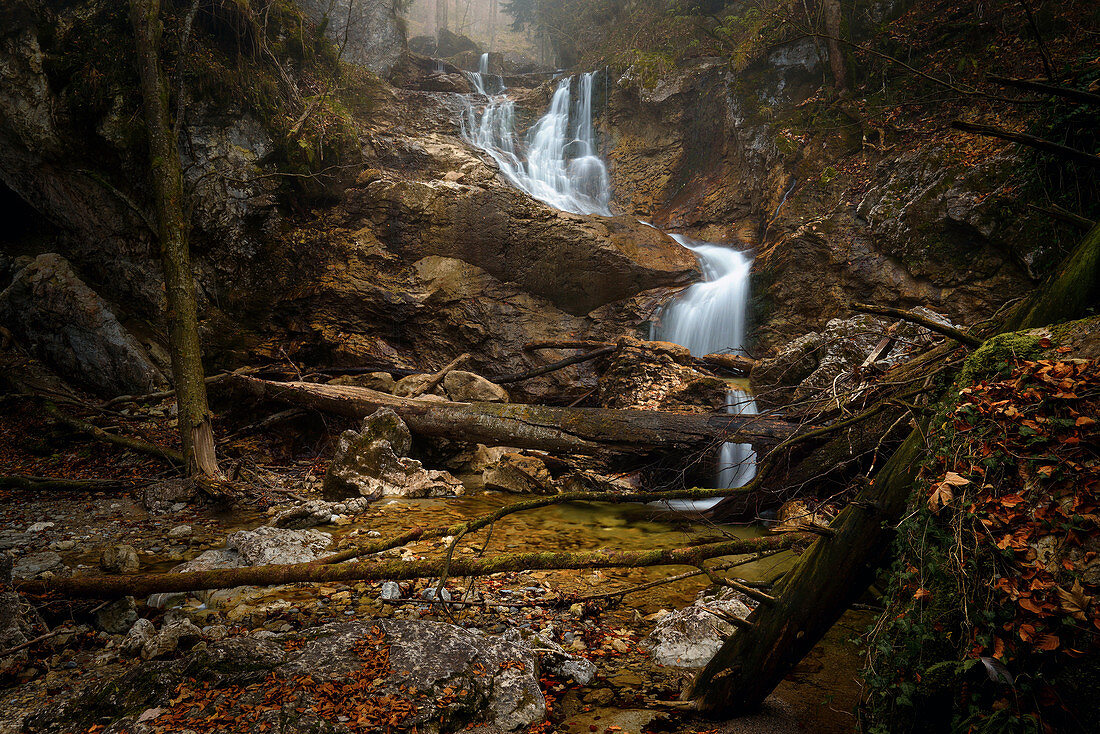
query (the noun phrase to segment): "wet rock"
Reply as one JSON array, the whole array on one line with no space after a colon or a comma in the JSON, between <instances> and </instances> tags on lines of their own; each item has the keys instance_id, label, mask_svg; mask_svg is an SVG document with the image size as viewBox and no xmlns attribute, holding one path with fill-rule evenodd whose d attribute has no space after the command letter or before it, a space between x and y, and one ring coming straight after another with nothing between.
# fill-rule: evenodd
<instances>
[{"instance_id":1,"label":"wet rock","mask_svg":"<svg viewBox=\"0 0 1100 734\"><path fill-rule=\"evenodd\" d=\"M197 494L197 487L193 481L185 478L160 481L150 484L145 487L142 494L142 505L151 512L166 512L174 509L179 505L185 504L193 500Z\"/></svg>"},{"instance_id":2,"label":"wet rock","mask_svg":"<svg viewBox=\"0 0 1100 734\"><path fill-rule=\"evenodd\" d=\"M150 392L168 383L137 339L123 327L105 301L78 277L67 260L55 253L42 254L16 275L13 281L0 295L0 322L27 344L35 355L59 373L73 378L99 393L107 396Z\"/></svg>"},{"instance_id":3,"label":"wet rock","mask_svg":"<svg viewBox=\"0 0 1100 734\"><path fill-rule=\"evenodd\" d=\"M500 460L483 471L482 476L486 489L522 494L551 494L556 493L551 475L544 462L536 457L518 453L509 453L502 456Z\"/></svg>"},{"instance_id":4,"label":"wet rock","mask_svg":"<svg viewBox=\"0 0 1100 734\"><path fill-rule=\"evenodd\" d=\"M500 636L504 639L529 646L536 652L543 670L564 679L571 679L581 686L589 685L595 678L597 671L596 665L587 659L567 653L564 648L545 635L530 632L511 627Z\"/></svg>"},{"instance_id":5,"label":"wet rock","mask_svg":"<svg viewBox=\"0 0 1100 734\"><path fill-rule=\"evenodd\" d=\"M575 469L564 474L554 482L558 492L606 492L620 494L639 491L643 486L643 481L639 473L612 476L587 469Z\"/></svg>"},{"instance_id":6,"label":"wet rock","mask_svg":"<svg viewBox=\"0 0 1100 734\"><path fill-rule=\"evenodd\" d=\"M269 522L270 526L289 528L303 529L329 523L341 524L347 513L354 514L362 512L369 506L370 499L363 497L349 499L339 502L332 502L321 500L311 500L301 505L297 505L279 513Z\"/></svg>"},{"instance_id":7,"label":"wet rock","mask_svg":"<svg viewBox=\"0 0 1100 734\"><path fill-rule=\"evenodd\" d=\"M25 532L30 533L39 533L51 528L55 527L56 523L45 521L33 523L32 525L28 526Z\"/></svg>"},{"instance_id":8,"label":"wet rock","mask_svg":"<svg viewBox=\"0 0 1100 734\"><path fill-rule=\"evenodd\" d=\"M443 383L446 392L450 399L459 402L509 402L510 398L506 389L474 373L460 370L450 371L444 378Z\"/></svg>"},{"instance_id":9,"label":"wet rock","mask_svg":"<svg viewBox=\"0 0 1100 734\"><path fill-rule=\"evenodd\" d=\"M403 456L411 447L411 436L406 426L392 410L384 408L365 419L360 432L346 431L340 436L334 457L326 472L323 487L325 499L334 500L360 496L375 499L381 497L404 497L417 498L462 494L462 484L446 471L425 470L420 462Z\"/></svg>"},{"instance_id":10,"label":"wet rock","mask_svg":"<svg viewBox=\"0 0 1100 734\"><path fill-rule=\"evenodd\" d=\"M17 579L32 579L47 571L55 571L62 567L62 559L57 553L50 551L45 551L27 555L15 560L11 574Z\"/></svg>"},{"instance_id":11,"label":"wet rock","mask_svg":"<svg viewBox=\"0 0 1100 734\"><path fill-rule=\"evenodd\" d=\"M722 645L726 637L733 633L735 627L706 610L710 609L743 618L747 617L751 609L740 596L730 589L723 589L716 594L709 595L704 591L692 605L661 617L652 633L640 644L648 649L657 663L663 665L688 668L699 668L705 666Z\"/></svg>"},{"instance_id":12,"label":"wet rock","mask_svg":"<svg viewBox=\"0 0 1100 734\"><path fill-rule=\"evenodd\" d=\"M100 555L99 565L105 572L116 574L128 574L135 573L139 570L140 564L137 552L131 545L120 544L104 548Z\"/></svg>"},{"instance_id":13,"label":"wet rock","mask_svg":"<svg viewBox=\"0 0 1100 734\"><path fill-rule=\"evenodd\" d=\"M134 597L128 596L112 602L95 614L96 627L109 634L123 635L128 633L138 619L138 615Z\"/></svg>"}]
</instances>

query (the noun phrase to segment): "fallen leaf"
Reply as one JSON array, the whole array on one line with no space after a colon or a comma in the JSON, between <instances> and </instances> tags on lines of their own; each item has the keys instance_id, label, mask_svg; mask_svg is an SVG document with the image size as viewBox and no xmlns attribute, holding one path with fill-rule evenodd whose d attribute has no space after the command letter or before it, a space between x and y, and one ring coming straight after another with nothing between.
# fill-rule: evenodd
<instances>
[{"instance_id":1,"label":"fallen leaf","mask_svg":"<svg viewBox=\"0 0 1100 734\"><path fill-rule=\"evenodd\" d=\"M933 490L928 502L928 506L931 511L936 512L940 507L948 505L954 498L952 487L959 487L971 484L969 480L954 472L947 472L945 477Z\"/></svg>"},{"instance_id":2,"label":"fallen leaf","mask_svg":"<svg viewBox=\"0 0 1100 734\"><path fill-rule=\"evenodd\" d=\"M1066 590L1060 587L1056 589L1061 602L1060 609L1080 621L1086 621L1086 612L1093 599L1086 595L1082 586L1079 581L1075 580L1070 590Z\"/></svg>"}]
</instances>

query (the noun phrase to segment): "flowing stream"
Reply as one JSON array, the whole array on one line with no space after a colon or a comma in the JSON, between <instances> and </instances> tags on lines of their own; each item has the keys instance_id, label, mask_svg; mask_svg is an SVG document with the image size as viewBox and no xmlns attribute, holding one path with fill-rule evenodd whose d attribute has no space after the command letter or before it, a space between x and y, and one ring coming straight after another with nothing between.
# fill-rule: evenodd
<instances>
[{"instance_id":1,"label":"flowing stream","mask_svg":"<svg viewBox=\"0 0 1100 734\"><path fill-rule=\"evenodd\" d=\"M478 72L465 72L476 92L467 99L462 121L463 137L490 156L513 185L549 205L572 213L610 215L611 188L606 164L599 154L593 125L594 71L561 79L545 114L529 129L523 141L517 140L514 102L508 97L502 78L488 74L488 54L482 54ZM657 339L678 343L698 356L718 352L743 353L751 258L739 251L718 244L694 241L682 234L669 235L697 256L705 279L689 288L665 307L654 335ZM718 452L715 487L730 488L742 486L755 475L755 455L750 444L724 443ZM756 405L748 392L730 387L725 408L730 413L756 414ZM678 510L705 510L717 503L717 499L701 501L673 501L666 504Z\"/></svg>"}]
</instances>

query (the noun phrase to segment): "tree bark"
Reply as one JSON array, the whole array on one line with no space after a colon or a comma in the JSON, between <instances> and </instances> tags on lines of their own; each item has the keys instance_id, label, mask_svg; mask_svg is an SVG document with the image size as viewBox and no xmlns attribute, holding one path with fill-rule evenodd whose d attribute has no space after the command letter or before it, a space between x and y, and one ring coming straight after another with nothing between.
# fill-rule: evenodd
<instances>
[{"instance_id":1,"label":"tree bark","mask_svg":"<svg viewBox=\"0 0 1100 734\"><path fill-rule=\"evenodd\" d=\"M364 417L383 407L391 408L405 421L412 432L427 436L450 438L460 437L464 441L568 453L591 454L610 452L643 453L655 450L688 449L720 441L774 443L791 436L802 427L782 420L761 416L583 408L565 408L519 404L469 403L411 400L359 387L297 382L277 383L239 375L233 380L257 396L352 417Z\"/></svg>"},{"instance_id":2,"label":"tree bark","mask_svg":"<svg viewBox=\"0 0 1100 734\"><path fill-rule=\"evenodd\" d=\"M841 29L841 6L839 0L823 0L822 4L823 8L824 24L828 47L829 63L833 78L834 88L839 92L847 91L849 87L847 68L847 60L840 43Z\"/></svg>"},{"instance_id":3,"label":"tree bark","mask_svg":"<svg viewBox=\"0 0 1100 734\"><path fill-rule=\"evenodd\" d=\"M59 578L19 584L20 591L36 594L54 592L70 597L111 598L126 596L143 597L153 593L178 592L231 588L244 585L267 586L295 583L338 582L373 580L399 580L442 577L476 577L511 571L587 569L661 566L695 566L710 558L789 548L806 539L797 533L705 544L685 548L636 551L601 550L590 552L543 552L506 554L490 558L436 558L413 561L370 561L338 564L308 563L174 573L115 576Z\"/></svg>"},{"instance_id":4,"label":"tree bark","mask_svg":"<svg viewBox=\"0 0 1100 734\"><path fill-rule=\"evenodd\" d=\"M436 34L437 42L441 41L443 31L448 30L448 6L449 0L435 0L435 14Z\"/></svg>"},{"instance_id":5,"label":"tree bark","mask_svg":"<svg viewBox=\"0 0 1100 734\"><path fill-rule=\"evenodd\" d=\"M137 50L136 64L143 98L148 139L152 189L157 215L159 247L164 275L172 370L176 391L182 451L189 474L216 479L220 476L215 453L211 416L207 402L198 330L196 297L188 244L188 223L183 204L184 193L178 147L170 125L168 89L159 61L159 48L162 31L160 16L160 0L130 0L130 14Z\"/></svg>"}]
</instances>

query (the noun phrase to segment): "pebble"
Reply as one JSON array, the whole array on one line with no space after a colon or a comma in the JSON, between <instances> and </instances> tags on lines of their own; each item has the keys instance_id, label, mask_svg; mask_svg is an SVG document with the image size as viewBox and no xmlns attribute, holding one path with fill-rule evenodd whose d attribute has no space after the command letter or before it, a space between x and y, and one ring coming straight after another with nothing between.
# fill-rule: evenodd
<instances>
[{"instance_id":1,"label":"pebble","mask_svg":"<svg viewBox=\"0 0 1100 734\"><path fill-rule=\"evenodd\" d=\"M427 601L432 601L436 600L437 589L434 587L430 587L423 590L421 594L421 598ZM445 587L441 591L440 596L444 602L451 602L451 594Z\"/></svg>"},{"instance_id":2,"label":"pebble","mask_svg":"<svg viewBox=\"0 0 1100 734\"><path fill-rule=\"evenodd\" d=\"M38 533L46 530L55 527L56 523L52 522L36 522L27 528L26 532L33 533Z\"/></svg>"},{"instance_id":3,"label":"pebble","mask_svg":"<svg viewBox=\"0 0 1100 734\"><path fill-rule=\"evenodd\" d=\"M380 598L384 600L396 600L401 598L401 593L400 586L395 581L388 581L383 584L381 589Z\"/></svg>"},{"instance_id":4,"label":"pebble","mask_svg":"<svg viewBox=\"0 0 1100 734\"><path fill-rule=\"evenodd\" d=\"M170 539L177 539L188 538L193 534L193 530L191 526L186 524L177 526L168 531L167 536Z\"/></svg>"}]
</instances>

